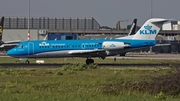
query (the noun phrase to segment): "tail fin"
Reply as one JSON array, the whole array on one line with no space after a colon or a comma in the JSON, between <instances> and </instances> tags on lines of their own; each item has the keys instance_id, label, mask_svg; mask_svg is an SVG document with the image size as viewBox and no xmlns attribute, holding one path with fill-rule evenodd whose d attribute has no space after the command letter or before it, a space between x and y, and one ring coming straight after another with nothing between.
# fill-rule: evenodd
<instances>
[{"instance_id":1,"label":"tail fin","mask_svg":"<svg viewBox=\"0 0 180 101\"><path fill-rule=\"evenodd\" d=\"M0 41L2 41L2 37L4 24L4 17L1 18L0 27Z\"/></svg>"},{"instance_id":2,"label":"tail fin","mask_svg":"<svg viewBox=\"0 0 180 101\"><path fill-rule=\"evenodd\" d=\"M137 19L134 19L129 32L128 35L128 36L133 35L135 34L137 22Z\"/></svg>"},{"instance_id":3,"label":"tail fin","mask_svg":"<svg viewBox=\"0 0 180 101\"><path fill-rule=\"evenodd\" d=\"M165 21L166 22L171 20L168 19L154 18L147 20L145 23L138 31L133 37L132 39L137 39L150 40L154 40L157 35L159 32L161 28Z\"/></svg>"}]
</instances>

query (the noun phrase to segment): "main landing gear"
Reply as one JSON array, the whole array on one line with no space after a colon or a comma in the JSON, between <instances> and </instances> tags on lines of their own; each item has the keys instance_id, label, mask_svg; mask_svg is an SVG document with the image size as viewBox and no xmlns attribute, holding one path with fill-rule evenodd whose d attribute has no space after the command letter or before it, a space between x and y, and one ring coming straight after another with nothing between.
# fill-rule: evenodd
<instances>
[{"instance_id":1,"label":"main landing gear","mask_svg":"<svg viewBox=\"0 0 180 101\"><path fill-rule=\"evenodd\" d=\"M86 62L87 65L94 63L94 60L92 59L88 59L87 57Z\"/></svg>"},{"instance_id":2,"label":"main landing gear","mask_svg":"<svg viewBox=\"0 0 180 101\"><path fill-rule=\"evenodd\" d=\"M121 53L120 56L126 56L126 53Z\"/></svg>"}]
</instances>

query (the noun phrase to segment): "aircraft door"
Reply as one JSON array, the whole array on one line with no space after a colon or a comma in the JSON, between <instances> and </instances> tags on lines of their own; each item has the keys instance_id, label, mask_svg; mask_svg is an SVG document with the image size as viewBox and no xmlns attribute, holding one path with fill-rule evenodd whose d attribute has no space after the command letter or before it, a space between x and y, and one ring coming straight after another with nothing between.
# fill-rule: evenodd
<instances>
[{"instance_id":1,"label":"aircraft door","mask_svg":"<svg viewBox=\"0 0 180 101\"><path fill-rule=\"evenodd\" d=\"M34 54L34 43L33 42L29 42L28 45L28 55L30 55Z\"/></svg>"},{"instance_id":2,"label":"aircraft door","mask_svg":"<svg viewBox=\"0 0 180 101\"><path fill-rule=\"evenodd\" d=\"M83 50L84 48L85 50L85 44L83 42L81 46Z\"/></svg>"}]
</instances>

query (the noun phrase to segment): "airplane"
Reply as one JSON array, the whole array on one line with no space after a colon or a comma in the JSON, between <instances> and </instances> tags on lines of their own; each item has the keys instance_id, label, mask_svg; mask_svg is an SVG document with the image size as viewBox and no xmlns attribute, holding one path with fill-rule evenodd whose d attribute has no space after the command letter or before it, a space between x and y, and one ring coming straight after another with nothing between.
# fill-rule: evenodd
<instances>
[{"instance_id":1,"label":"airplane","mask_svg":"<svg viewBox=\"0 0 180 101\"><path fill-rule=\"evenodd\" d=\"M129 51L135 49L152 46L156 45L157 41L155 39L163 24L165 22L169 21L169 19L156 18L152 18L152 19L147 20L144 24L136 33L133 37L126 36L122 38L116 39L111 39L87 40L32 40L24 41L20 43L15 47L11 49L7 52L7 55L12 57L24 59L26 60L25 64L29 64L28 58L45 58L74 57L82 57L87 58L85 62L88 64L94 63L94 61L91 57L99 57L103 59L104 59L109 56L114 56L120 54L125 51Z\"/></svg>"},{"instance_id":2,"label":"airplane","mask_svg":"<svg viewBox=\"0 0 180 101\"><path fill-rule=\"evenodd\" d=\"M2 36L4 24L4 17L1 18L0 27L0 40L2 40ZM0 45L4 42L0 41Z\"/></svg>"},{"instance_id":3,"label":"airplane","mask_svg":"<svg viewBox=\"0 0 180 101\"><path fill-rule=\"evenodd\" d=\"M138 19L134 19L131 26L130 30L128 34L128 36L133 35L136 33L137 20Z\"/></svg>"},{"instance_id":4,"label":"airplane","mask_svg":"<svg viewBox=\"0 0 180 101\"><path fill-rule=\"evenodd\" d=\"M14 47L20 42L22 41L20 40L16 40L3 42L2 39L3 32L4 24L4 17L1 18L0 27L0 49L7 50L8 50Z\"/></svg>"}]
</instances>

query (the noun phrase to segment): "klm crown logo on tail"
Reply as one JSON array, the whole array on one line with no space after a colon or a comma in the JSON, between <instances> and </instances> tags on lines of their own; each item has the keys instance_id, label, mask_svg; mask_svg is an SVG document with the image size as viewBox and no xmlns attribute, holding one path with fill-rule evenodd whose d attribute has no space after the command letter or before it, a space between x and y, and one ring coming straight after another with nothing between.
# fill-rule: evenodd
<instances>
[{"instance_id":1,"label":"klm crown logo on tail","mask_svg":"<svg viewBox=\"0 0 180 101\"><path fill-rule=\"evenodd\" d=\"M142 35L147 34L157 34L157 31L156 30L152 30L152 26L148 25L143 27L145 28L144 29L146 30L140 30L140 34Z\"/></svg>"}]
</instances>

